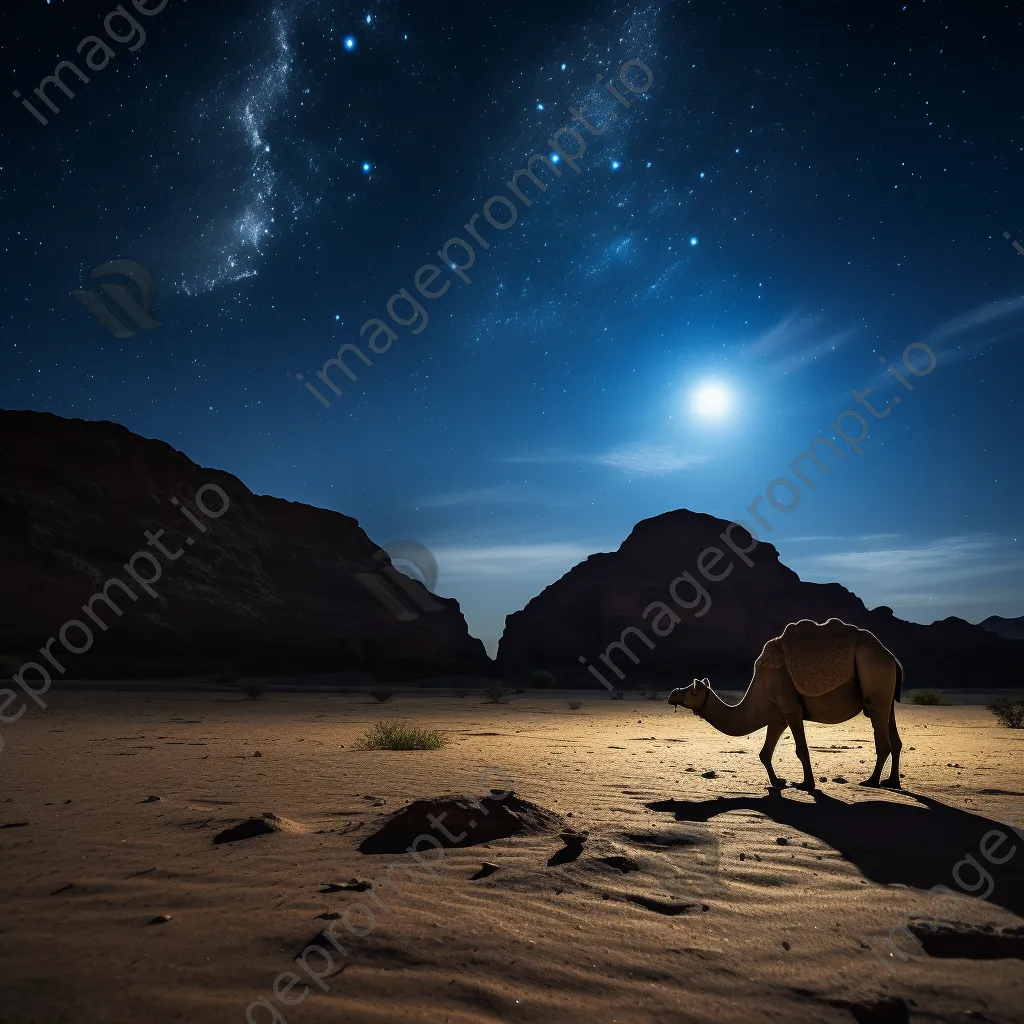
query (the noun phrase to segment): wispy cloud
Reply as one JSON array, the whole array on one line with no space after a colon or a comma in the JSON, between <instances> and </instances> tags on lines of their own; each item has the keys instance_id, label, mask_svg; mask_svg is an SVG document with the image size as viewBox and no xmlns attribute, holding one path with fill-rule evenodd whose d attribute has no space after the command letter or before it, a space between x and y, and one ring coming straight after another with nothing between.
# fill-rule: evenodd
<instances>
[{"instance_id":1,"label":"wispy cloud","mask_svg":"<svg viewBox=\"0 0 1024 1024\"><path fill-rule=\"evenodd\" d=\"M1017 317L1024 309L1024 294L994 301L972 309L941 324L924 337L923 341L936 352L937 361L944 367L968 358L978 352L1005 341L1020 338L1024 333L1024 317ZM893 382L887 370L882 369L872 383ZM970 335L999 322L1004 321L998 330L984 332L972 341ZM918 365L922 365L927 356L919 350L916 358ZM898 356L891 360L899 367L901 361Z\"/></svg>"},{"instance_id":2,"label":"wispy cloud","mask_svg":"<svg viewBox=\"0 0 1024 1024\"><path fill-rule=\"evenodd\" d=\"M790 344L799 338L803 337L821 322L822 317L806 315L795 309L773 328L746 346L743 354L764 356L777 349Z\"/></svg>"},{"instance_id":3,"label":"wispy cloud","mask_svg":"<svg viewBox=\"0 0 1024 1024\"><path fill-rule=\"evenodd\" d=\"M496 504L503 505L538 500L539 496L535 491L520 485L503 483L496 485L445 493L431 497L417 499L412 504L419 508L449 508L461 506L481 504Z\"/></svg>"},{"instance_id":4,"label":"wispy cloud","mask_svg":"<svg viewBox=\"0 0 1024 1024\"><path fill-rule=\"evenodd\" d=\"M517 464L540 464L593 461L591 456L562 452L555 450L544 451L507 456L503 456L496 461Z\"/></svg>"},{"instance_id":5,"label":"wispy cloud","mask_svg":"<svg viewBox=\"0 0 1024 1024\"><path fill-rule=\"evenodd\" d=\"M806 347L783 359L769 369L772 374L780 377L792 373L817 360L820 356L833 353L844 345L857 333L858 328L852 327L832 334L822 341Z\"/></svg>"},{"instance_id":6,"label":"wispy cloud","mask_svg":"<svg viewBox=\"0 0 1024 1024\"><path fill-rule=\"evenodd\" d=\"M594 457L594 462L616 468L628 474L637 475L660 475L690 469L710 461L710 456L694 455L682 455L665 448L648 445L634 445L620 448Z\"/></svg>"},{"instance_id":7,"label":"wispy cloud","mask_svg":"<svg viewBox=\"0 0 1024 1024\"><path fill-rule=\"evenodd\" d=\"M997 538L982 535L973 537L954 536L933 541L920 546L896 546L870 550L821 553L815 557L818 564L824 569L849 570L868 573L922 571L940 569L945 573L956 571L954 567L978 563L979 557L992 554L998 543Z\"/></svg>"},{"instance_id":8,"label":"wispy cloud","mask_svg":"<svg viewBox=\"0 0 1024 1024\"><path fill-rule=\"evenodd\" d=\"M615 468L630 475L660 475L690 469L710 461L712 456L682 454L666 447L650 444L633 444L620 446L606 452L595 454L575 454L552 451L503 457L500 461L519 464L588 463Z\"/></svg>"},{"instance_id":9,"label":"wispy cloud","mask_svg":"<svg viewBox=\"0 0 1024 1024\"><path fill-rule=\"evenodd\" d=\"M814 535L780 538L779 543L801 543L824 542L861 543L871 541L896 539L902 535L893 533L881 533L856 536L846 536L842 537L825 535Z\"/></svg>"},{"instance_id":10,"label":"wispy cloud","mask_svg":"<svg viewBox=\"0 0 1024 1024\"><path fill-rule=\"evenodd\" d=\"M928 621L963 612L966 607L984 609L988 615L1003 607L1005 614L1019 614L1024 605L1024 585L1018 582L1024 567L1024 546L1016 540L986 533L945 537L919 543L891 544L817 553L785 560L805 580L825 582L837 581L855 592L870 606L884 604L911 618ZM849 539L845 542L871 544L872 540L894 540L892 534Z\"/></svg>"},{"instance_id":11,"label":"wispy cloud","mask_svg":"<svg viewBox=\"0 0 1024 1024\"><path fill-rule=\"evenodd\" d=\"M933 347L957 335L988 324L1024 309L1024 294L1003 300L996 300L978 307L948 321L932 331L925 340Z\"/></svg>"},{"instance_id":12,"label":"wispy cloud","mask_svg":"<svg viewBox=\"0 0 1024 1024\"><path fill-rule=\"evenodd\" d=\"M489 579L497 577L506 579L524 576L534 577L541 576L548 580L556 579L577 563L584 560L597 549L577 542L553 542L547 543L436 547L432 549L447 583L484 577Z\"/></svg>"},{"instance_id":13,"label":"wispy cloud","mask_svg":"<svg viewBox=\"0 0 1024 1024\"><path fill-rule=\"evenodd\" d=\"M759 373L777 377L786 376L816 361L820 356L832 353L847 343L857 332L859 328L853 326L839 330L832 330L826 337L821 338L824 317L820 315L807 315L795 309L773 328L747 345L742 351L742 355L749 357L758 357Z\"/></svg>"}]
</instances>

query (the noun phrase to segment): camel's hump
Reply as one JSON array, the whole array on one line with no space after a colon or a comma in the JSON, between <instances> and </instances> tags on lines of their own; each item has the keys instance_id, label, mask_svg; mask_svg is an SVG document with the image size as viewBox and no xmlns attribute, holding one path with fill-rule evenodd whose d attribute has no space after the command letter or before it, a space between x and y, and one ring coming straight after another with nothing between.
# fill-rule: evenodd
<instances>
[{"instance_id":1,"label":"camel's hump","mask_svg":"<svg viewBox=\"0 0 1024 1024\"><path fill-rule=\"evenodd\" d=\"M839 618L833 617L822 623L808 619L804 619L790 623L784 629L780 639L785 643L790 642L799 642L830 638L856 638L862 631L856 626L845 622Z\"/></svg>"},{"instance_id":2,"label":"camel's hump","mask_svg":"<svg viewBox=\"0 0 1024 1024\"><path fill-rule=\"evenodd\" d=\"M818 696L848 682L854 675L854 654L856 643L862 630L837 618L831 618L822 624L808 619L787 624L781 636L766 644L762 657L766 667L775 667L774 662L784 662L796 689L805 696Z\"/></svg>"}]
</instances>

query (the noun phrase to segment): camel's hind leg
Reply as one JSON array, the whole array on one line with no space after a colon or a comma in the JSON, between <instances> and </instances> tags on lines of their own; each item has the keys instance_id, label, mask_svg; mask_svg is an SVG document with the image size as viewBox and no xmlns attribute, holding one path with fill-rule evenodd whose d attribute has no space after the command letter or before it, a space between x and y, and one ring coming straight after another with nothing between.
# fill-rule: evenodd
<instances>
[{"instance_id":1,"label":"camel's hind leg","mask_svg":"<svg viewBox=\"0 0 1024 1024\"><path fill-rule=\"evenodd\" d=\"M885 783L889 786L898 785L898 749L891 739L893 734L899 744L899 738L895 731L895 721L893 707L897 678L896 664L890 653L877 642L858 646L856 654L856 670L864 702L865 712L872 722L876 754L876 763L871 776L860 784L868 786L878 786L883 768L890 754L894 755L894 773Z\"/></svg>"},{"instance_id":2,"label":"camel's hind leg","mask_svg":"<svg viewBox=\"0 0 1024 1024\"><path fill-rule=\"evenodd\" d=\"M892 761L890 774L888 778L881 782L882 787L901 788L900 775L899 771L901 750L903 745L896 726L895 709L895 702L891 705L888 726L888 739L891 750Z\"/></svg>"},{"instance_id":3,"label":"camel's hind leg","mask_svg":"<svg viewBox=\"0 0 1024 1024\"><path fill-rule=\"evenodd\" d=\"M890 746L888 736L888 729L889 709L885 710L884 717L876 708L869 714L874 732L874 740L876 752L876 761L874 769L870 777L862 782L861 785L870 786L878 786L882 770L890 754Z\"/></svg>"}]
</instances>

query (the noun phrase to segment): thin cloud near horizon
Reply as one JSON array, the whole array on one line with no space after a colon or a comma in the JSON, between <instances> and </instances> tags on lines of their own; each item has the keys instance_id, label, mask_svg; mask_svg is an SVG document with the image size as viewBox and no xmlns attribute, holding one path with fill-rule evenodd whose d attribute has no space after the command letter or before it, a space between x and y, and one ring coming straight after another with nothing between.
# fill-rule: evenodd
<instances>
[{"instance_id":1,"label":"thin cloud near horizon","mask_svg":"<svg viewBox=\"0 0 1024 1024\"><path fill-rule=\"evenodd\" d=\"M786 559L786 564L808 582L839 582L861 598L868 607L882 605L891 606L899 617L928 622L957 614L955 609L967 606L984 609L981 619L996 613L1012 618L1024 614L1024 585L1014 584L1024 569L1024 552L1016 540L987 533L941 537L915 545L906 543L858 550L829 551ZM846 544L862 542L868 538L847 538ZM1012 575L1010 582L999 582L998 577ZM950 591L951 583L960 585L954 594Z\"/></svg>"},{"instance_id":2,"label":"thin cloud near horizon","mask_svg":"<svg viewBox=\"0 0 1024 1024\"><path fill-rule=\"evenodd\" d=\"M639 443L620 446L599 454L580 454L557 452L545 452L501 457L500 462L523 464L586 463L616 468L627 474L640 475L658 475L690 469L711 461L713 456L681 454L669 448L652 444Z\"/></svg>"}]
</instances>

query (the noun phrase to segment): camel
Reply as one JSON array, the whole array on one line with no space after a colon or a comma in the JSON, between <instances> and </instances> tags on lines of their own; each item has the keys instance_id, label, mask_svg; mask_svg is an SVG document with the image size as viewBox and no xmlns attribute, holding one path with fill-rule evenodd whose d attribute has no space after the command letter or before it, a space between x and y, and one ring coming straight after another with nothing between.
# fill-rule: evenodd
<instances>
[{"instance_id":1,"label":"camel","mask_svg":"<svg viewBox=\"0 0 1024 1024\"><path fill-rule=\"evenodd\" d=\"M874 771L861 785L901 788L899 766L902 744L895 722L895 703L901 691L903 672L900 662L872 633L834 618L823 624L805 620L788 624L782 635L768 641L754 665L753 677L740 703L730 706L715 694L706 678L670 692L668 703L690 709L722 733L738 737L768 727L759 757L767 770L771 788L778 789L787 784L774 773L771 760L778 741L787 727L791 729L805 778L795 787L813 792L815 783L803 724L804 720L830 724L845 722L863 712L873 725L876 758ZM882 770L891 753L891 774L880 782Z\"/></svg>"}]
</instances>

